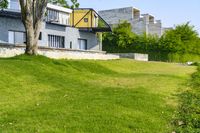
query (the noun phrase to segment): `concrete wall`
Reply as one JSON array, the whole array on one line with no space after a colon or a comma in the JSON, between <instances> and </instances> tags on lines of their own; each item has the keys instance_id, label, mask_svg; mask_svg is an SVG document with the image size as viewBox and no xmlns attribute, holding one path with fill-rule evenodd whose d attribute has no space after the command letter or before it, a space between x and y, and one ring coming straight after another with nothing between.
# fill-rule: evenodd
<instances>
[{"instance_id":1,"label":"concrete wall","mask_svg":"<svg viewBox=\"0 0 200 133\"><path fill-rule=\"evenodd\" d=\"M124 8L119 8L115 9L107 10L100 11L98 12L101 17L109 24L118 24L121 20L125 20L129 21L133 20L133 8L131 7L126 7Z\"/></svg>"},{"instance_id":2,"label":"concrete wall","mask_svg":"<svg viewBox=\"0 0 200 133\"><path fill-rule=\"evenodd\" d=\"M40 47L38 51L38 54L41 55L51 58L58 59L87 59L100 60L104 60L119 59L119 55L107 54L104 52L90 51L76 50L64 49L60 49L48 48ZM0 57L12 57L17 55L24 54L25 50L25 46L22 45L18 46L6 44L0 44Z\"/></svg>"},{"instance_id":3,"label":"concrete wall","mask_svg":"<svg viewBox=\"0 0 200 133\"><path fill-rule=\"evenodd\" d=\"M47 24L45 21L42 25L41 31L42 35L42 40L39 40L39 46L49 47L48 46L48 34L62 36L66 37L65 38L65 48L70 48L70 42L72 42L72 49L79 49L79 46L78 39L83 39L87 40L87 46L88 50L94 50L98 51L101 50L100 46L98 45L98 41L97 37L95 33L87 32L83 32L79 31L79 29L71 27L67 27L62 25L52 24ZM18 31L24 32L25 30L23 25L20 19L10 18L4 17L0 17L0 43L8 43L8 32L9 30Z\"/></svg>"},{"instance_id":4,"label":"concrete wall","mask_svg":"<svg viewBox=\"0 0 200 133\"><path fill-rule=\"evenodd\" d=\"M128 7L126 8L122 8L107 10L100 11L98 12L100 15L108 24L116 26L118 24L126 20L126 21L130 23L132 27L132 31L137 34L141 34L145 33L148 34L157 35L160 37L162 34L162 25L161 21L155 21L153 16L149 14L144 14L140 15L140 11L139 10L132 7Z\"/></svg>"},{"instance_id":5,"label":"concrete wall","mask_svg":"<svg viewBox=\"0 0 200 133\"><path fill-rule=\"evenodd\" d=\"M120 58L128 58L140 61L148 61L148 54L132 53L114 53L112 54L120 56Z\"/></svg>"},{"instance_id":6,"label":"concrete wall","mask_svg":"<svg viewBox=\"0 0 200 133\"><path fill-rule=\"evenodd\" d=\"M161 21L158 20L154 23L149 23L149 34L156 35L158 35L160 38L162 34L162 26Z\"/></svg>"},{"instance_id":7,"label":"concrete wall","mask_svg":"<svg viewBox=\"0 0 200 133\"><path fill-rule=\"evenodd\" d=\"M132 33L133 32L137 34L140 35L146 32L148 32L148 25L141 19L137 20L135 20L131 22L132 29Z\"/></svg>"}]
</instances>

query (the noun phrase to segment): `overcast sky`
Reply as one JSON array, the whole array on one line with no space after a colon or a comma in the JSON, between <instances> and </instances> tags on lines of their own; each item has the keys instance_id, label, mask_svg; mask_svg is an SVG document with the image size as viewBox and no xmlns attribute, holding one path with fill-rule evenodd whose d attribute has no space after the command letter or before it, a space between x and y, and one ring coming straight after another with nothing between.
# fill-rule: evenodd
<instances>
[{"instance_id":1,"label":"overcast sky","mask_svg":"<svg viewBox=\"0 0 200 133\"><path fill-rule=\"evenodd\" d=\"M93 8L98 11L99 10L109 9L116 8L124 7L128 7L132 6L138 9L140 9L141 13L142 14L147 13L151 14L156 17L155 18L155 19L162 20L163 26L166 27L172 27L175 25L184 23L190 21L191 24L194 25L196 30L200 33L200 0L78 0L80 4L80 7L85 8Z\"/></svg>"}]
</instances>

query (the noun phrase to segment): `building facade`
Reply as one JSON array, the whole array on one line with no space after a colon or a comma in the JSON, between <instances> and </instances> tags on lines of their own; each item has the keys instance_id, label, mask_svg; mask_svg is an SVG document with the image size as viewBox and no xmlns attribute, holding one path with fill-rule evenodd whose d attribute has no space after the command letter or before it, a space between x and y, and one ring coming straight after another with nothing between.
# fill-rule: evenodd
<instances>
[{"instance_id":1,"label":"building facade","mask_svg":"<svg viewBox=\"0 0 200 133\"><path fill-rule=\"evenodd\" d=\"M149 14L142 14L141 15L140 10L137 9L132 7L127 7L123 8L113 9L107 10L103 10L98 12L101 17L110 25L116 25L122 22L126 21L131 24L132 28L132 31L137 34L142 34L146 33L147 34L156 35L160 37L162 34L163 33L162 30L163 29L162 26L161 20L155 20L154 16L153 16Z\"/></svg>"},{"instance_id":2,"label":"building facade","mask_svg":"<svg viewBox=\"0 0 200 133\"><path fill-rule=\"evenodd\" d=\"M98 27L98 22L99 18L97 13L92 9L79 9L73 10L55 5L48 4L47 9L47 14L44 21L43 21L38 43L38 45L42 47L59 48L63 48L79 50L86 50L101 51L102 47L98 40L97 33L102 32L101 29L97 31ZM9 4L8 9L0 11L0 43L18 44L22 44L26 43L26 38L25 29L23 24L21 20L21 15L18 0L9 0ZM110 27L106 27L107 30L102 31L111 31ZM90 16L86 13L90 11Z\"/></svg>"}]
</instances>

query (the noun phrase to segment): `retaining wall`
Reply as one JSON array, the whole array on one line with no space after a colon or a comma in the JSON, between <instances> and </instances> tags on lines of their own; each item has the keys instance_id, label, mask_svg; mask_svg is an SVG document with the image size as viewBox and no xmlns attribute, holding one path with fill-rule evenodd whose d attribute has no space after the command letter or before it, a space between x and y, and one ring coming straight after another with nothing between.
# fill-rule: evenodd
<instances>
[{"instance_id":1,"label":"retaining wall","mask_svg":"<svg viewBox=\"0 0 200 133\"><path fill-rule=\"evenodd\" d=\"M44 47L39 47L38 52L39 55L42 55L50 58L59 59L89 59L100 60L104 60L119 59L119 55L108 54L107 55L105 51L87 51L81 50L63 49L50 48ZM25 52L25 46L23 45L16 45L4 44L0 44L0 57L11 57L22 54Z\"/></svg>"},{"instance_id":2,"label":"retaining wall","mask_svg":"<svg viewBox=\"0 0 200 133\"><path fill-rule=\"evenodd\" d=\"M117 55L121 58L128 58L140 61L148 61L148 54L132 53L114 53L114 55Z\"/></svg>"}]
</instances>

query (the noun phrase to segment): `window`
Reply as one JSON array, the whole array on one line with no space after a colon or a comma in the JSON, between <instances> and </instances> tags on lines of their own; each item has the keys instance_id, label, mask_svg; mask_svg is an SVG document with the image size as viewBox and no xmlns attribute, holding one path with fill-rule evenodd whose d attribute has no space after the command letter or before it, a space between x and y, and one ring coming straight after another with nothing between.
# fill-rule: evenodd
<instances>
[{"instance_id":1,"label":"window","mask_svg":"<svg viewBox=\"0 0 200 133\"><path fill-rule=\"evenodd\" d=\"M59 20L59 12L55 10L52 10L48 9L47 12L47 21L54 22L58 22Z\"/></svg>"},{"instance_id":2,"label":"window","mask_svg":"<svg viewBox=\"0 0 200 133\"><path fill-rule=\"evenodd\" d=\"M64 48L65 39L64 36L50 35L48 35L48 43L49 47L54 48Z\"/></svg>"},{"instance_id":3,"label":"window","mask_svg":"<svg viewBox=\"0 0 200 133\"><path fill-rule=\"evenodd\" d=\"M79 45L79 49L82 50L87 50L87 40L85 39L78 39Z\"/></svg>"},{"instance_id":4,"label":"window","mask_svg":"<svg viewBox=\"0 0 200 133\"><path fill-rule=\"evenodd\" d=\"M9 9L17 10L21 10L20 9L19 1L17 0L8 0L9 3L8 6Z\"/></svg>"},{"instance_id":5,"label":"window","mask_svg":"<svg viewBox=\"0 0 200 133\"><path fill-rule=\"evenodd\" d=\"M88 18L84 18L84 22L88 22Z\"/></svg>"},{"instance_id":6,"label":"window","mask_svg":"<svg viewBox=\"0 0 200 133\"><path fill-rule=\"evenodd\" d=\"M58 11L50 9L47 9L47 16L46 20L49 22L52 22L61 24L66 25L70 25L70 14L68 13Z\"/></svg>"},{"instance_id":7,"label":"window","mask_svg":"<svg viewBox=\"0 0 200 133\"><path fill-rule=\"evenodd\" d=\"M26 37L25 32L15 31L8 31L8 42L12 44L22 44L26 42Z\"/></svg>"},{"instance_id":8,"label":"window","mask_svg":"<svg viewBox=\"0 0 200 133\"><path fill-rule=\"evenodd\" d=\"M39 40L42 40L42 32L40 32L39 36Z\"/></svg>"},{"instance_id":9,"label":"window","mask_svg":"<svg viewBox=\"0 0 200 133\"><path fill-rule=\"evenodd\" d=\"M72 41L70 41L70 49L72 49Z\"/></svg>"},{"instance_id":10,"label":"window","mask_svg":"<svg viewBox=\"0 0 200 133\"><path fill-rule=\"evenodd\" d=\"M70 25L70 15L68 13L60 12L59 13L59 23L62 24L66 25Z\"/></svg>"},{"instance_id":11,"label":"window","mask_svg":"<svg viewBox=\"0 0 200 133\"><path fill-rule=\"evenodd\" d=\"M14 32L12 31L8 31L8 42L12 44L14 44Z\"/></svg>"}]
</instances>

